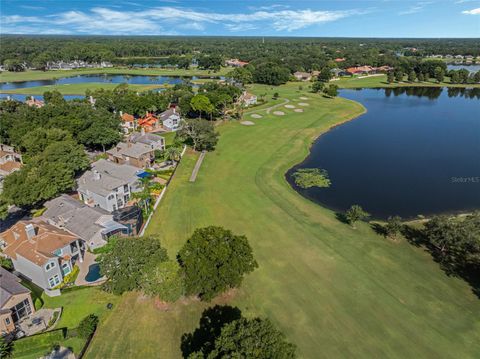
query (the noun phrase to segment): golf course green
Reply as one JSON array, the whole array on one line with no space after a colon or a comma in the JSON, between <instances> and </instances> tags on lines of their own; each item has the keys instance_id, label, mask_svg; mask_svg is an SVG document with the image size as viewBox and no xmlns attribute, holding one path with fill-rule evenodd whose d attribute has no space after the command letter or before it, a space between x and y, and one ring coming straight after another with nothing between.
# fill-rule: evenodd
<instances>
[{"instance_id":1,"label":"golf course green","mask_svg":"<svg viewBox=\"0 0 480 359\"><path fill-rule=\"evenodd\" d=\"M358 224L356 229L338 220L334 213L303 198L290 187L284 177L286 171L307 156L312 140L333 126L355 118L366 110L359 104L342 98L330 99L301 90L298 83L279 87L253 86L248 90L269 99L278 91L279 99L271 103L280 105L270 112L268 104L251 109L244 115L244 120L252 121L256 125L244 126L236 121L217 126L221 136L216 150L207 154L195 182L188 182L198 154L190 152L184 157L146 233L157 237L173 258L196 227L219 225L248 237L259 265L258 269L246 277L242 286L206 304L194 299L185 299L166 308L154 300L137 293L129 293L123 296L106 320L102 322L86 354L86 358L181 358L181 335L196 328L203 309L216 303L238 306L245 316L269 317L298 348L298 357L307 358L475 358L480 352L480 302L464 281L446 275L425 251L402 240L393 242L375 233L367 223ZM302 114L293 110L303 108Z\"/></svg>"}]
</instances>

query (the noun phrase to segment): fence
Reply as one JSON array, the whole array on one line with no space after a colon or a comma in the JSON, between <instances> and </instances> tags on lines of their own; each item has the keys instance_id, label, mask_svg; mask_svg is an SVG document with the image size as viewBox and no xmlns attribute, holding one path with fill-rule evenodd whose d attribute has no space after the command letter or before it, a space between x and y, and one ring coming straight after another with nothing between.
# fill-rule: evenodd
<instances>
[{"instance_id":1,"label":"fence","mask_svg":"<svg viewBox=\"0 0 480 359\"><path fill-rule=\"evenodd\" d=\"M186 151L187 147L185 144L184 147L180 156L180 160L177 164L172 174L168 180L165 186L156 200L154 204L153 209L143 227L139 235L141 237L143 236L150 222L152 217L155 212L165 193L178 167L178 166Z\"/></svg>"}]
</instances>

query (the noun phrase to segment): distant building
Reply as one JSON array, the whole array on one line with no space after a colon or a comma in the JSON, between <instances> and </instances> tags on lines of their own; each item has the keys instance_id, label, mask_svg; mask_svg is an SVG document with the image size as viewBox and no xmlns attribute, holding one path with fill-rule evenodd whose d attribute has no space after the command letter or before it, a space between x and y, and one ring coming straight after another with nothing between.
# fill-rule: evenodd
<instances>
[{"instance_id":1,"label":"distant building","mask_svg":"<svg viewBox=\"0 0 480 359\"><path fill-rule=\"evenodd\" d=\"M257 96L246 91L245 90L239 98L239 102L244 104L245 106L249 106L257 104Z\"/></svg>"},{"instance_id":2,"label":"distant building","mask_svg":"<svg viewBox=\"0 0 480 359\"><path fill-rule=\"evenodd\" d=\"M180 129L181 123L181 117L179 109L177 106L171 106L169 109L161 113L159 117L161 122L164 129L168 131L176 131Z\"/></svg>"},{"instance_id":3,"label":"distant building","mask_svg":"<svg viewBox=\"0 0 480 359\"><path fill-rule=\"evenodd\" d=\"M103 159L95 162L91 166L91 170L85 172L77 181L77 190L81 201L90 206L95 207L99 207L109 212L112 212L120 208L127 206L131 198L131 194L141 190L138 174L141 172L138 168L127 164L121 165Z\"/></svg>"},{"instance_id":4,"label":"distant building","mask_svg":"<svg viewBox=\"0 0 480 359\"><path fill-rule=\"evenodd\" d=\"M297 71L292 75L299 81L307 81L311 80L312 76L310 73Z\"/></svg>"},{"instance_id":5,"label":"distant building","mask_svg":"<svg viewBox=\"0 0 480 359\"><path fill-rule=\"evenodd\" d=\"M351 75L367 75L375 72L375 70L373 67L369 66L360 66L358 67L351 67L346 69L346 72L350 74Z\"/></svg>"},{"instance_id":6,"label":"distant building","mask_svg":"<svg viewBox=\"0 0 480 359\"><path fill-rule=\"evenodd\" d=\"M248 62L241 61L237 59L230 59L225 61L227 66L236 67L243 67L249 64Z\"/></svg>"},{"instance_id":7,"label":"distant building","mask_svg":"<svg viewBox=\"0 0 480 359\"><path fill-rule=\"evenodd\" d=\"M134 131L136 127L135 120L134 116L127 113L122 113L124 112L120 111L121 124L122 130L123 128L124 133L128 134L129 132Z\"/></svg>"},{"instance_id":8,"label":"distant building","mask_svg":"<svg viewBox=\"0 0 480 359\"><path fill-rule=\"evenodd\" d=\"M339 62L343 62L347 59L343 58L338 58L334 59L334 62L341 63Z\"/></svg>"},{"instance_id":9,"label":"distant building","mask_svg":"<svg viewBox=\"0 0 480 359\"><path fill-rule=\"evenodd\" d=\"M0 194L3 189L3 182L5 177L14 172L20 169L22 165L22 160L21 155L15 152L13 147L4 144L0 144Z\"/></svg>"},{"instance_id":10,"label":"distant building","mask_svg":"<svg viewBox=\"0 0 480 359\"><path fill-rule=\"evenodd\" d=\"M60 229L43 221L20 221L4 232L0 234L0 247L5 255L11 259L15 270L43 289L51 289L57 286L62 282L64 277L72 271L76 261L83 262L83 241L76 236L62 229Z\"/></svg>"},{"instance_id":11,"label":"distant building","mask_svg":"<svg viewBox=\"0 0 480 359\"><path fill-rule=\"evenodd\" d=\"M26 317L35 312L35 308L32 301L30 290L23 286L19 278L2 267L0 267L0 336L6 335L15 331L15 324L24 317Z\"/></svg>"},{"instance_id":12,"label":"distant building","mask_svg":"<svg viewBox=\"0 0 480 359\"><path fill-rule=\"evenodd\" d=\"M159 119L152 113L147 112L146 115L138 120L138 125L146 131L144 132L151 132L156 130L161 129L161 123Z\"/></svg>"},{"instance_id":13,"label":"distant building","mask_svg":"<svg viewBox=\"0 0 480 359\"><path fill-rule=\"evenodd\" d=\"M35 99L34 96L32 96L27 100L25 102L26 104L31 107L41 108L42 107L45 105L44 101Z\"/></svg>"}]
</instances>

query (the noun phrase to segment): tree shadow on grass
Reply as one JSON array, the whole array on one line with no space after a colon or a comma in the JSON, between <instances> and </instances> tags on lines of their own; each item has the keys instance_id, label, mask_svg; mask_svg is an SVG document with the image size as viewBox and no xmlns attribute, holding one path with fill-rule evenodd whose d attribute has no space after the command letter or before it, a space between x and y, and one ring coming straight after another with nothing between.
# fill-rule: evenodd
<instances>
[{"instance_id":1,"label":"tree shadow on grass","mask_svg":"<svg viewBox=\"0 0 480 359\"><path fill-rule=\"evenodd\" d=\"M345 224L349 224L349 222L345 214L346 213L336 212L335 215L336 219Z\"/></svg>"},{"instance_id":2,"label":"tree shadow on grass","mask_svg":"<svg viewBox=\"0 0 480 359\"><path fill-rule=\"evenodd\" d=\"M183 357L186 358L193 353L202 350L205 356L213 350L215 340L220 334L223 326L236 320L241 318L241 310L236 307L215 305L217 306L206 309L202 314L199 327L192 333L183 333L181 340L181 349Z\"/></svg>"},{"instance_id":3,"label":"tree shadow on grass","mask_svg":"<svg viewBox=\"0 0 480 359\"><path fill-rule=\"evenodd\" d=\"M373 231L379 235L384 236L382 237L387 237L387 233L384 226L378 223L374 222L373 222L369 224L371 225L370 226L373 230Z\"/></svg>"}]
</instances>

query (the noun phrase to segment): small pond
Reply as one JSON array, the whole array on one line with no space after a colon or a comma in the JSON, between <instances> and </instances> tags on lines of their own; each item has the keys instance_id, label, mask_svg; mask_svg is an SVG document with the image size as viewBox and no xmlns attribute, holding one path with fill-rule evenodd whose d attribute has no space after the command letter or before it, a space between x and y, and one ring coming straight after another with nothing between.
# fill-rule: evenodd
<instances>
[{"instance_id":1,"label":"small pond","mask_svg":"<svg viewBox=\"0 0 480 359\"><path fill-rule=\"evenodd\" d=\"M89 266L89 270L85 278L85 281L90 282L94 282L98 280L102 277L100 271L100 267L98 263L95 263Z\"/></svg>"},{"instance_id":2,"label":"small pond","mask_svg":"<svg viewBox=\"0 0 480 359\"><path fill-rule=\"evenodd\" d=\"M452 213L480 209L480 89L401 88L387 89L341 90L341 96L362 103L367 109L367 113L354 120L332 129L314 142L310 154L304 162L288 171L286 178L298 192L315 202L336 211L344 211L353 204L359 204L376 218L385 218L391 215L399 215L405 218L443 213ZM332 183L329 188L317 188L303 189L296 187L291 176L297 168L321 168L327 170Z\"/></svg>"}]
</instances>

